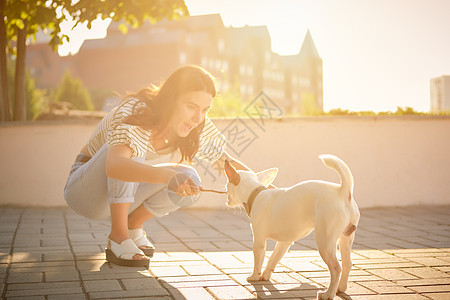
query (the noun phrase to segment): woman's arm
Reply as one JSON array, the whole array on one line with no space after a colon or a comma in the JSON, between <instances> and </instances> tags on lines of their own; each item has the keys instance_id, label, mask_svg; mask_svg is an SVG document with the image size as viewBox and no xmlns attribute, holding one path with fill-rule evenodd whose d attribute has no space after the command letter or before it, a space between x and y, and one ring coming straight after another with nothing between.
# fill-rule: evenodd
<instances>
[{"instance_id":1,"label":"woman's arm","mask_svg":"<svg viewBox=\"0 0 450 300\"><path fill-rule=\"evenodd\" d=\"M106 161L106 174L108 177L128 182L140 182L166 184L170 186L171 179L180 172L178 172L169 168L161 167L156 167L131 160L132 150L128 145L114 145L109 149ZM198 188L194 185L188 183L190 182L183 182L174 187L173 190L179 194L185 193L189 195L198 194Z\"/></svg>"}]
</instances>

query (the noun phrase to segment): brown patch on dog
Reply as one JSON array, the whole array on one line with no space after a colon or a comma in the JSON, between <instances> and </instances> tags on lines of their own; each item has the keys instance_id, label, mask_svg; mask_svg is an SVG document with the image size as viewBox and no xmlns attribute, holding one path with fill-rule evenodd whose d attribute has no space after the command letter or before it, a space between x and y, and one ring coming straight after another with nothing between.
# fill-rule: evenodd
<instances>
[{"instance_id":1,"label":"brown patch on dog","mask_svg":"<svg viewBox=\"0 0 450 300\"><path fill-rule=\"evenodd\" d=\"M352 199L352 195L350 191L348 197L349 201L350 203Z\"/></svg>"},{"instance_id":2,"label":"brown patch on dog","mask_svg":"<svg viewBox=\"0 0 450 300\"><path fill-rule=\"evenodd\" d=\"M355 231L357 227L354 224L350 223L347 227L343 233L345 236L349 236Z\"/></svg>"}]
</instances>

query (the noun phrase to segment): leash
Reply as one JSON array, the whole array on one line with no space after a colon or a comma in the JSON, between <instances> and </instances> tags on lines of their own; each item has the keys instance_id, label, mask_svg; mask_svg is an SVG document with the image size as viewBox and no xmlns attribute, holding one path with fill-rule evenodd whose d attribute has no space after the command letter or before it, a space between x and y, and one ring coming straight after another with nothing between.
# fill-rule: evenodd
<instances>
[{"instance_id":1,"label":"leash","mask_svg":"<svg viewBox=\"0 0 450 300\"><path fill-rule=\"evenodd\" d=\"M208 189L206 189L202 187L200 187L200 191L205 192L211 192L221 194L225 194L228 192L224 191L220 191Z\"/></svg>"}]
</instances>

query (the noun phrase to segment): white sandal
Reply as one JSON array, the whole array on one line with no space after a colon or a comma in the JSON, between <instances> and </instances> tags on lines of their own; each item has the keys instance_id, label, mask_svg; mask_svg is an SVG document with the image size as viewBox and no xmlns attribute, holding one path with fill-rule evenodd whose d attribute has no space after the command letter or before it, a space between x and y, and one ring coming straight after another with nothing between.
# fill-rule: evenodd
<instances>
[{"instance_id":1,"label":"white sandal","mask_svg":"<svg viewBox=\"0 0 450 300\"><path fill-rule=\"evenodd\" d=\"M123 241L119 244L115 242L108 237L108 248L105 250L106 254L106 260L111 263L122 266L135 267L149 267L149 259L132 259L136 255L141 255L145 257L144 252L139 249L131 239L127 239Z\"/></svg>"},{"instance_id":2,"label":"white sandal","mask_svg":"<svg viewBox=\"0 0 450 300\"><path fill-rule=\"evenodd\" d=\"M151 258L154 254L155 248L152 243L148 240L146 233L143 229L144 228L138 228L136 229L129 229L129 233L130 237L139 249L142 250L145 255Z\"/></svg>"}]
</instances>

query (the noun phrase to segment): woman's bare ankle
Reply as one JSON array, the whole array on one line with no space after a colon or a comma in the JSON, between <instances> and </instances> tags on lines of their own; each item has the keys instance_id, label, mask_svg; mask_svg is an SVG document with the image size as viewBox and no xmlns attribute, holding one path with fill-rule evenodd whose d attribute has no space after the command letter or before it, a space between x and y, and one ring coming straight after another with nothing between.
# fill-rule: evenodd
<instances>
[{"instance_id":1,"label":"woman's bare ankle","mask_svg":"<svg viewBox=\"0 0 450 300\"><path fill-rule=\"evenodd\" d=\"M120 244L125 240L130 238L129 235L117 234L110 233L109 238L113 241L118 244Z\"/></svg>"},{"instance_id":2,"label":"woman's bare ankle","mask_svg":"<svg viewBox=\"0 0 450 300\"><path fill-rule=\"evenodd\" d=\"M139 222L136 223L129 219L128 222L128 228L129 230L134 229L144 228L143 227L143 223L139 223Z\"/></svg>"}]
</instances>

